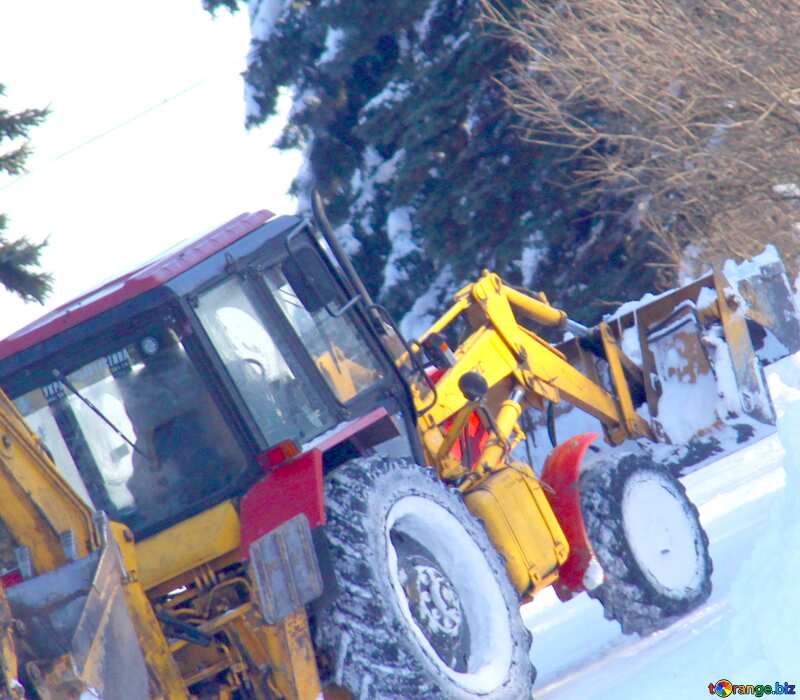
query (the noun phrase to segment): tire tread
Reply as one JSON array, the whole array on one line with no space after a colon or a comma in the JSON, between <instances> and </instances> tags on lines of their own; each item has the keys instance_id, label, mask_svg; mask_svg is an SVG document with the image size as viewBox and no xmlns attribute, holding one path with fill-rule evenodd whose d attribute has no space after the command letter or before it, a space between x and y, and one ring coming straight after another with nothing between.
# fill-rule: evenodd
<instances>
[{"instance_id":1,"label":"tire tread","mask_svg":"<svg viewBox=\"0 0 800 700\"><path fill-rule=\"evenodd\" d=\"M604 584L587 593L603 605L605 618L620 622L623 633L645 635L664 628L682 616L703 604L710 596L713 565L709 553L708 536L700 523L697 508L689 499L682 483L667 472L659 469L646 456L629 455L616 462L599 462L590 470L583 473L580 480L582 513L586 530L596 555L606 575ZM625 480L639 470L656 471L675 485L687 513L695 522L701 534L704 576L698 591L688 599L671 599L662 595L647 581L636 562L625 537L621 510L622 490Z\"/></svg>"},{"instance_id":2,"label":"tire tread","mask_svg":"<svg viewBox=\"0 0 800 700\"><path fill-rule=\"evenodd\" d=\"M411 652L405 626L391 611L371 564L373 554L365 520L369 510L367 505L379 489L397 478L411 474L418 487L411 487L404 494L426 496L432 488L447 490L431 470L401 459L370 457L349 462L337 468L326 480L326 505L328 520L325 531L331 550L340 595L330 605L319 612L315 621L317 649L320 657L329 662L320 664L324 682L332 680L337 665L342 667L342 683L357 699L367 678L369 698L401 699L422 698L433 700L480 698L484 700L514 700L529 696L535 674L529 660L530 634L524 626L518 613L511 626L515 633L514 668L505 687L481 696L462 691L456 694L446 691ZM492 546L478 542L504 586L505 598L518 607L516 596L507 580L502 560ZM471 519L460 496L450 493L454 515ZM348 634L347 657L343 663L338 657L343 633ZM475 521L487 544L489 539Z\"/></svg>"}]
</instances>

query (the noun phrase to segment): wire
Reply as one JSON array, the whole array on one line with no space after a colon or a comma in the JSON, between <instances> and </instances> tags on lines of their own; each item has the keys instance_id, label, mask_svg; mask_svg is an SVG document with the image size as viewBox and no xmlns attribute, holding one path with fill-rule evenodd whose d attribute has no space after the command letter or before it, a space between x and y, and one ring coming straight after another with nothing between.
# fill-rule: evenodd
<instances>
[{"instance_id":1,"label":"wire","mask_svg":"<svg viewBox=\"0 0 800 700\"><path fill-rule=\"evenodd\" d=\"M28 178L46 169L57 162L70 156L84 147L91 145L107 136L128 126L151 113L163 107L174 100L186 95L221 75L228 72L233 62L229 62L226 67L186 87L109 128L90 137L82 142L51 158L32 170L27 170L21 174L15 176L5 185L0 186L0 192L7 190L19 182Z\"/></svg>"},{"instance_id":2,"label":"wire","mask_svg":"<svg viewBox=\"0 0 800 700\"><path fill-rule=\"evenodd\" d=\"M52 372L53 376L65 386L80 400L102 420L125 442L136 452L145 458L151 461L149 456L139 448L108 418L102 412L96 405L87 398L83 396L67 377L55 368Z\"/></svg>"}]
</instances>

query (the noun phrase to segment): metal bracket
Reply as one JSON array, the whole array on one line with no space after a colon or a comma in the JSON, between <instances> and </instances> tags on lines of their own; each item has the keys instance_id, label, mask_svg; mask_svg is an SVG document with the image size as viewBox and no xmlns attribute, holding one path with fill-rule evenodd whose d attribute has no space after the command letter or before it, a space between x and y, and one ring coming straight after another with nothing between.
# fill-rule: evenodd
<instances>
[{"instance_id":1,"label":"metal bracket","mask_svg":"<svg viewBox=\"0 0 800 700\"><path fill-rule=\"evenodd\" d=\"M267 624L274 625L298 608L305 605L321 595L323 590L323 583L307 517L301 512L278 527L251 543L249 550L252 569L257 585L260 609Z\"/></svg>"}]
</instances>

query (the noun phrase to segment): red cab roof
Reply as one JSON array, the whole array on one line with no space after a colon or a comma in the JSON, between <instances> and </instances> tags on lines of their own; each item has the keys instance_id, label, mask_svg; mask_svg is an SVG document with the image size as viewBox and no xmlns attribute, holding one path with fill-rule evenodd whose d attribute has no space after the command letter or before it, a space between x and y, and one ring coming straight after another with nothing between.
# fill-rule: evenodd
<instances>
[{"instance_id":1,"label":"red cab roof","mask_svg":"<svg viewBox=\"0 0 800 700\"><path fill-rule=\"evenodd\" d=\"M180 244L166 251L153 260L59 307L0 341L0 360L30 347L74 326L87 319L94 317L170 280L256 229L275 216L272 212L262 210L255 213L243 214L214 230L198 238Z\"/></svg>"}]
</instances>

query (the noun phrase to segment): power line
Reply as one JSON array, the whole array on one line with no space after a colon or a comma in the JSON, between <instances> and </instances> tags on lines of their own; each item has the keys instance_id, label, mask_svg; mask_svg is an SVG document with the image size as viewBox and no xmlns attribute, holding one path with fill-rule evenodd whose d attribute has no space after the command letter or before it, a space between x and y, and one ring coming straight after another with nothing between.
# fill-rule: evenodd
<instances>
[{"instance_id":1,"label":"power line","mask_svg":"<svg viewBox=\"0 0 800 700\"><path fill-rule=\"evenodd\" d=\"M13 177L7 184L0 186L0 192L7 190L19 182L28 178L46 169L55 163L72 155L79 150L96 142L119 130L128 126L151 113L163 107L172 101L186 95L228 71L233 62L230 62L226 67L184 88L155 104L139 112L111 127L91 137L42 163L34 169Z\"/></svg>"}]
</instances>

